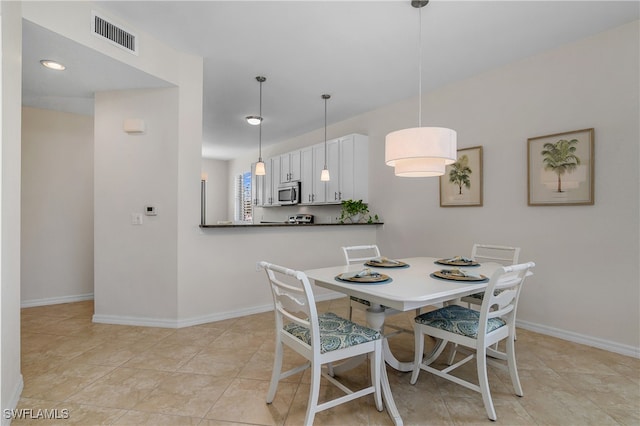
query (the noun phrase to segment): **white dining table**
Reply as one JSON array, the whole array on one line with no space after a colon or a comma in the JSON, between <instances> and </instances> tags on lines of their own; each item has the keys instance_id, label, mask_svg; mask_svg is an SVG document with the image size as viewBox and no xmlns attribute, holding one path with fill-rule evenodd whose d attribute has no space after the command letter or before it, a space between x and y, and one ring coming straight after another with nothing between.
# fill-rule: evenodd
<instances>
[{"instance_id":1,"label":"white dining table","mask_svg":"<svg viewBox=\"0 0 640 426\"><path fill-rule=\"evenodd\" d=\"M441 258L427 257L412 257L398 260L409 265L404 267L386 268L367 266L363 263L314 269L303 271L317 286L369 301L371 304L366 313L368 327L382 331L384 326L385 310L391 308L400 311L408 311L460 298L469 295L484 291L488 283L488 279L484 281L458 281L441 279L430 275L435 272L453 267L435 263ZM365 267L390 277L386 282L368 284L346 282L336 278L342 274L361 271ZM382 368L382 389L387 408L396 425L403 424L392 395L387 376L386 368ZM386 337L383 341L384 360L392 367L400 371L412 371L413 363L399 361L393 356ZM488 278L502 265L490 261L473 267L460 268L475 275L484 275ZM443 343L439 343L426 358L433 361L443 350L437 346Z\"/></svg>"}]
</instances>

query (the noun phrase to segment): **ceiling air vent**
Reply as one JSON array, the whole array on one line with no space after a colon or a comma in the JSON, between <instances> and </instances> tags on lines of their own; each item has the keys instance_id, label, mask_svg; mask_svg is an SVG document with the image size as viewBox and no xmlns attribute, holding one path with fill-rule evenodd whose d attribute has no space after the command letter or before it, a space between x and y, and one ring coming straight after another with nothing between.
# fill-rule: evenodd
<instances>
[{"instance_id":1,"label":"ceiling air vent","mask_svg":"<svg viewBox=\"0 0 640 426\"><path fill-rule=\"evenodd\" d=\"M92 15L92 33L95 35L107 40L113 44L122 48L134 54L138 55L137 46L137 38L135 34L120 27L93 12Z\"/></svg>"}]
</instances>

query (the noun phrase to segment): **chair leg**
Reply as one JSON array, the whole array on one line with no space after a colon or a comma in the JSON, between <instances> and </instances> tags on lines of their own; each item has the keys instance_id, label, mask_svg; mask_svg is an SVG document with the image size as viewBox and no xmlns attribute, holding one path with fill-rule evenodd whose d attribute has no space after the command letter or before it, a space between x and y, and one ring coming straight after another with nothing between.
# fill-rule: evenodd
<instances>
[{"instance_id":1,"label":"chair leg","mask_svg":"<svg viewBox=\"0 0 640 426\"><path fill-rule=\"evenodd\" d=\"M374 389L374 399L377 411L382 411L384 407L383 407L381 391L381 368L384 368L382 364L382 343L380 339L376 344L376 349L374 353L370 357L371 378Z\"/></svg>"},{"instance_id":2,"label":"chair leg","mask_svg":"<svg viewBox=\"0 0 640 426\"><path fill-rule=\"evenodd\" d=\"M266 399L267 404L272 403L276 393L281 373L283 357L283 345L281 341L277 338L275 349L274 361L271 380Z\"/></svg>"},{"instance_id":3,"label":"chair leg","mask_svg":"<svg viewBox=\"0 0 640 426\"><path fill-rule=\"evenodd\" d=\"M304 425L307 426L312 426L317 409L318 403L320 386L321 376L321 365L316 361L312 361L311 370L311 383L309 396L307 408Z\"/></svg>"},{"instance_id":4,"label":"chair leg","mask_svg":"<svg viewBox=\"0 0 640 426\"><path fill-rule=\"evenodd\" d=\"M349 315L348 317L349 321L352 321L353 307L352 303L353 303L350 299L349 302Z\"/></svg>"},{"instance_id":5,"label":"chair leg","mask_svg":"<svg viewBox=\"0 0 640 426\"><path fill-rule=\"evenodd\" d=\"M488 381L487 364L486 359L487 355L485 346L481 348L477 348L477 352L476 356L478 377L480 392L482 395L484 406L489 419L495 421L497 418L493 404Z\"/></svg>"},{"instance_id":6,"label":"chair leg","mask_svg":"<svg viewBox=\"0 0 640 426\"><path fill-rule=\"evenodd\" d=\"M334 371L333 364L331 363L327 363L326 366L327 370L327 374L331 377L335 377L335 373Z\"/></svg>"},{"instance_id":7,"label":"chair leg","mask_svg":"<svg viewBox=\"0 0 640 426\"><path fill-rule=\"evenodd\" d=\"M456 343L452 343L451 351L448 358L447 363L448 365L452 365L454 361L457 352L458 344Z\"/></svg>"},{"instance_id":8,"label":"chair leg","mask_svg":"<svg viewBox=\"0 0 640 426\"><path fill-rule=\"evenodd\" d=\"M515 336L509 336L507 339L507 361L509 372L516 395L523 396L523 392L519 378L517 370L516 360L515 355L515 347L514 340Z\"/></svg>"},{"instance_id":9,"label":"chair leg","mask_svg":"<svg viewBox=\"0 0 640 426\"><path fill-rule=\"evenodd\" d=\"M413 372L410 381L411 385L416 383L421 369L421 364L423 355L424 347L424 336L419 327L414 325L414 343L415 341L414 350L414 357Z\"/></svg>"}]
</instances>

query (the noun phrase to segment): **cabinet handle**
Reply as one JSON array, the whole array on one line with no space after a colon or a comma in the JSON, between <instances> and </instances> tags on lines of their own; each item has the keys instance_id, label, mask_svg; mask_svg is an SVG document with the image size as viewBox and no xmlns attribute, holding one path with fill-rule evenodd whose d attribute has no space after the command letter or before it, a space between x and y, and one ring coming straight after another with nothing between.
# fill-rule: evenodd
<instances>
[{"instance_id":1,"label":"cabinet handle","mask_svg":"<svg viewBox=\"0 0 640 426\"><path fill-rule=\"evenodd\" d=\"M334 192L334 200L337 200L338 198L338 193L336 192Z\"/></svg>"},{"instance_id":2,"label":"cabinet handle","mask_svg":"<svg viewBox=\"0 0 640 426\"><path fill-rule=\"evenodd\" d=\"M308 201L311 202L311 194L309 194L308 197Z\"/></svg>"},{"instance_id":3,"label":"cabinet handle","mask_svg":"<svg viewBox=\"0 0 640 426\"><path fill-rule=\"evenodd\" d=\"M338 192L339 196L339 200L342 200L342 193L340 192Z\"/></svg>"}]
</instances>

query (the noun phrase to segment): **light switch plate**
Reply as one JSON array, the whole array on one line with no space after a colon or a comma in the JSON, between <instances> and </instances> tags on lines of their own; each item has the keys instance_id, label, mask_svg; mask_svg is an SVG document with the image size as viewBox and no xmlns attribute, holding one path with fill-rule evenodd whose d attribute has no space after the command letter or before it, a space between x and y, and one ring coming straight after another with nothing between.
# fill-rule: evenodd
<instances>
[{"instance_id":1,"label":"light switch plate","mask_svg":"<svg viewBox=\"0 0 640 426\"><path fill-rule=\"evenodd\" d=\"M134 225L142 225L143 223L143 214L139 213L131 213L131 224Z\"/></svg>"}]
</instances>

